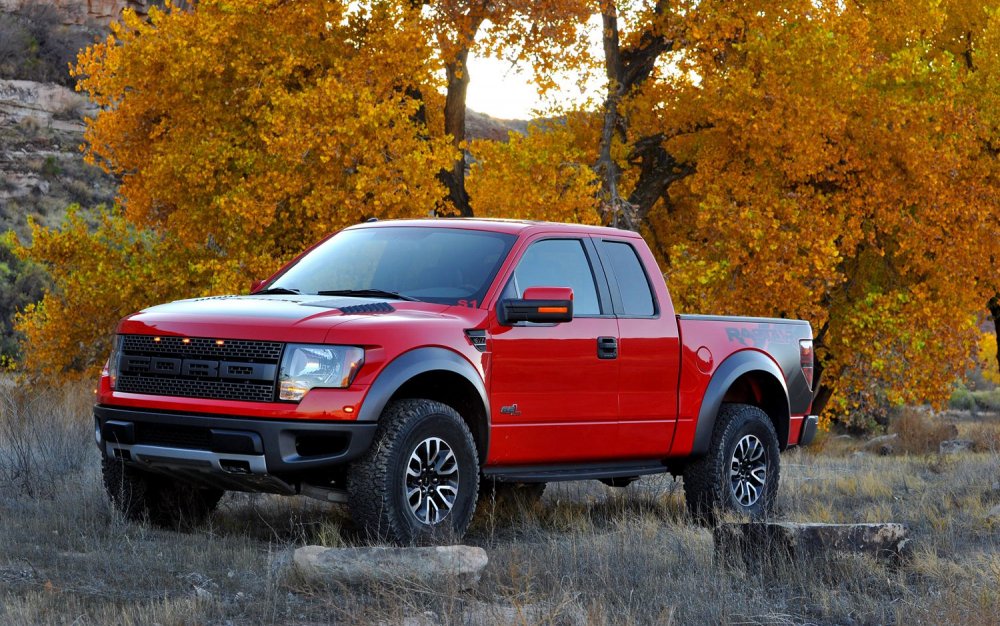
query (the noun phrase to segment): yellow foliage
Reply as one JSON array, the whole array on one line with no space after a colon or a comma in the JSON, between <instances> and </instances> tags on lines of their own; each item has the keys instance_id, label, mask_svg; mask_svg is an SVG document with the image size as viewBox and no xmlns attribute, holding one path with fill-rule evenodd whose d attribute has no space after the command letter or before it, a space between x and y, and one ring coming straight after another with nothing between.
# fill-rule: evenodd
<instances>
[{"instance_id":1,"label":"yellow foliage","mask_svg":"<svg viewBox=\"0 0 1000 626\"><path fill-rule=\"evenodd\" d=\"M1000 369L998 369L997 354L997 343L996 334L987 332L980 335L978 347L978 357L983 376L986 380L995 384L1000 385Z\"/></svg>"},{"instance_id":2,"label":"yellow foliage","mask_svg":"<svg viewBox=\"0 0 1000 626\"><path fill-rule=\"evenodd\" d=\"M470 199L478 215L592 224L600 224L597 199L598 179L590 165L592 161L589 154L575 145L573 132L566 124L553 123L543 126L531 125L526 136L511 132L507 142L480 140L472 142L470 151L474 159L467 182Z\"/></svg>"},{"instance_id":3,"label":"yellow foliage","mask_svg":"<svg viewBox=\"0 0 1000 626\"><path fill-rule=\"evenodd\" d=\"M817 353L823 364L823 384L833 389L832 417L884 411L886 406L927 401L939 405L947 399L951 383L964 372L978 337L976 320L999 284L989 260L998 258L1000 191L989 146L997 127L1000 68L993 54L976 55L972 68L956 50L963 40L1000 43L997 22L969 4L932 2L844 3L803 0L796 2L701 2L691 14L687 27L700 41L676 54L677 69L637 94L647 127L636 134L664 133L669 151L684 162L697 164L695 173L670 187L668 201L653 211L646 226L655 240L680 310L808 318L818 335Z\"/></svg>"},{"instance_id":4,"label":"yellow foliage","mask_svg":"<svg viewBox=\"0 0 1000 626\"><path fill-rule=\"evenodd\" d=\"M626 199L655 164L638 147L662 147L683 171L665 190L640 227L660 260L679 311L806 318L814 325L823 384L835 394L823 422L907 402L942 402L975 353L980 311L1000 287L994 265L1000 254L1000 182L995 165L1000 136L1000 13L968 0L930 0L846 3L835 0L707 0L676 3L634 2L617 6L625 64L642 57L632 53L657 41L672 41L644 79L615 108L628 123L612 132L611 155L622 171L618 186ZM410 1L362 3L203 0L191 12L152 10L148 24L130 14L107 40L82 52L75 72L103 112L87 126L88 157L120 176L123 217L115 212L91 237L78 219L61 232L36 231L35 244L22 253L55 268L73 268L40 306L26 312L18 324L28 337L26 366L63 372L102 361L103 340L117 316L156 300L242 289L321 236L367 217L425 216L441 207L446 192L436 175L462 157L443 130L445 71L463 77L462 52L474 49L533 65L543 89L560 68L592 72L604 59L587 58L583 27L588 15L611 3L441 0L416 11ZM505 142L473 141L467 189L479 215L593 223L601 220L596 162L605 111L563 109L557 117Z\"/></svg>"},{"instance_id":5,"label":"yellow foliage","mask_svg":"<svg viewBox=\"0 0 1000 626\"><path fill-rule=\"evenodd\" d=\"M16 320L17 329L25 335L23 369L55 381L68 371L87 371L92 374L105 360L110 350L110 340L117 320L141 308L196 292L212 281L210 256L204 255L198 260L174 236L159 236L147 231L141 231L128 224L120 213L101 213L96 230L91 228L75 208L71 207L63 230L51 230L32 224L33 243L31 248L18 250L19 254L37 259L48 267L55 282L55 289L36 305L29 306Z\"/></svg>"},{"instance_id":6,"label":"yellow foliage","mask_svg":"<svg viewBox=\"0 0 1000 626\"><path fill-rule=\"evenodd\" d=\"M124 213L108 216L94 235L74 216L61 232L35 228L33 245L21 253L53 268L59 288L21 316L17 326L26 335L24 367L34 372L73 372L102 363L115 320L145 305L171 298L246 290L252 279L266 277L314 240L369 217L423 217L436 209L446 193L435 175L457 156L447 138L422 123L415 94L428 93L425 103L440 102L435 89L440 83L420 15L405 4L377 3L367 10L332 1L293 3L271 0L244 4L205 0L192 11L151 9L148 23L129 12L106 40L81 52L75 71L80 85L103 110L87 124L87 158L120 177L119 201Z\"/></svg>"}]
</instances>

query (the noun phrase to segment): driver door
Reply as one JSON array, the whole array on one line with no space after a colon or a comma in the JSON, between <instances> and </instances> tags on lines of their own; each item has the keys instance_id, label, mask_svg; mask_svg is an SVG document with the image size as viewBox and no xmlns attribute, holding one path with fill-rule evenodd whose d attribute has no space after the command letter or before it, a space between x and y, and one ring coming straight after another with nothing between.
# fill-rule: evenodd
<instances>
[{"instance_id":1,"label":"driver door","mask_svg":"<svg viewBox=\"0 0 1000 626\"><path fill-rule=\"evenodd\" d=\"M492 309L490 334L492 341L490 386L492 430L488 463L501 465L584 462L616 457L618 433L618 361L607 348L611 340L617 343L618 327L612 311L605 278L590 239L557 239L534 240L525 250ZM520 298L529 287L570 287L574 292L572 321L558 324L517 323L509 326L501 325L495 312L505 298ZM599 340L603 341L604 351L599 351Z\"/></svg>"}]
</instances>

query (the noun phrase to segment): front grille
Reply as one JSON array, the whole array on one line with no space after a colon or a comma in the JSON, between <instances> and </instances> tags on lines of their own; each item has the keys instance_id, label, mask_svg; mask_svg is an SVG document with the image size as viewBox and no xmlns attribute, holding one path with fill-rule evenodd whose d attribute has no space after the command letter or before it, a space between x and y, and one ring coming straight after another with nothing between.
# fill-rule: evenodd
<instances>
[{"instance_id":1,"label":"front grille","mask_svg":"<svg viewBox=\"0 0 1000 626\"><path fill-rule=\"evenodd\" d=\"M221 340L206 338L157 337L142 335L123 335L116 390L129 393L257 402L274 402L277 371L283 346L280 342L245 340Z\"/></svg>"},{"instance_id":2,"label":"front grille","mask_svg":"<svg viewBox=\"0 0 1000 626\"><path fill-rule=\"evenodd\" d=\"M122 349L125 353L166 355L199 358L220 358L234 360L244 360L252 362L277 362L280 357L283 345L279 342L248 340L220 340L205 338L188 338L188 343L184 343L184 338L173 336L157 337L142 335L123 335Z\"/></svg>"}]
</instances>

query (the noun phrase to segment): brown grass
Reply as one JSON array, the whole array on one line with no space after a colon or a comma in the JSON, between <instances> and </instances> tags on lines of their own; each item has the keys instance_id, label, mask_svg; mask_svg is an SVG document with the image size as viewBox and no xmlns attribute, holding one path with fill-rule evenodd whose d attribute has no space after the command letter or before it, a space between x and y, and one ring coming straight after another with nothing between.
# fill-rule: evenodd
<instances>
[{"instance_id":1,"label":"brown grass","mask_svg":"<svg viewBox=\"0 0 1000 626\"><path fill-rule=\"evenodd\" d=\"M491 561L477 590L386 583L365 589L311 589L288 574L289 551L303 544L354 545L362 542L343 508L307 500L230 493L206 527L185 535L123 521L106 503L98 480L98 456L90 435L86 393L11 396L0 413L0 547L0 624L228 624L287 623L401 624L408 617L442 624L705 624L996 624L1000 615L1000 522L989 515L1000 499L1000 456L994 450L940 458L935 453L884 457L859 452L861 441L829 438L823 451L793 450L783 455L778 518L802 521L851 522L895 521L909 524L916 546L912 560L900 566L853 557L752 568L730 568L716 562L710 530L693 523L684 510L681 485L668 477L646 478L622 490L587 481L552 485L538 506L506 519L480 514L465 541L486 548ZM31 475L46 487L27 493L25 477ZM960 424L960 431L973 432L972 424Z\"/></svg>"},{"instance_id":2,"label":"brown grass","mask_svg":"<svg viewBox=\"0 0 1000 626\"><path fill-rule=\"evenodd\" d=\"M897 441L894 445L897 451L918 454L934 453L938 452L940 443L946 440L957 439L959 434L957 426L941 417L931 415L923 411L906 407L898 417L891 422L889 432L897 435Z\"/></svg>"}]
</instances>

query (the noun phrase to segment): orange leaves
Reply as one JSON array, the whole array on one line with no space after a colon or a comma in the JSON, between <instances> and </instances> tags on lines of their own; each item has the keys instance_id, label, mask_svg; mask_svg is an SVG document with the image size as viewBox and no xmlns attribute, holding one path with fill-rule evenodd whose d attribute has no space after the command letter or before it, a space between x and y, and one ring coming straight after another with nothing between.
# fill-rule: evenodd
<instances>
[{"instance_id":1,"label":"orange leaves","mask_svg":"<svg viewBox=\"0 0 1000 626\"><path fill-rule=\"evenodd\" d=\"M552 123L543 125L531 125L526 136L511 132L507 142L483 140L473 142L470 151L474 160L467 183L471 200L479 216L488 216L596 224L600 222L596 196L598 180L590 166L594 157L575 145L575 136L566 123Z\"/></svg>"},{"instance_id":2,"label":"orange leaves","mask_svg":"<svg viewBox=\"0 0 1000 626\"><path fill-rule=\"evenodd\" d=\"M965 72L966 60L944 54L936 42L955 26L954 7L937 3L862 5L804 2L760 5L762 10L721 2L700 4L692 19L703 39L686 52L683 65L692 73L669 78L655 89L678 104L664 119L700 120L705 130L671 139L671 150L698 165L694 175L671 188L672 210L654 213L650 226L659 238L671 285L684 308L807 318L822 335L817 350L825 366L823 383L835 389L839 411L947 398L950 382L964 371L974 346L976 317L999 285L989 259L996 259L998 184L976 128L998 108L976 91L985 77Z\"/></svg>"},{"instance_id":3,"label":"orange leaves","mask_svg":"<svg viewBox=\"0 0 1000 626\"><path fill-rule=\"evenodd\" d=\"M149 23L128 14L113 36L81 53L76 71L81 87L105 108L87 127L87 156L120 177L119 201L125 212L109 217L93 237L78 218L61 231L37 230L34 245L23 253L58 270L59 290L21 318L21 328L28 334L26 366L36 371L80 370L102 361L107 337L116 319L145 305L175 297L245 290L252 278L267 277L287 259L324 235L365 218L427 216L446 193L435 175L457 157L448 140L422 121L422 107L438 104L439 78L421 17L406 4L378 3L363 9L332 1L290 3L278 0L244 3L204 0L192 11L152 11Z\"/></svg>"},{"instance_id":4,"label":"orange leaves","mask_svg":"<svg viewBox=\"0 0 1000 626\"><path fill-rule=\"evenodd\" d=\"M366 216L426 215L443 193L433 175L454 153L416 118L419 105L410 94L433 90L436 82L421 24L410 11L388 3L349 13L340 2L290 3L273 1L235 5L209 1L190 12L155 13L151 25L128 19L117 44L100 44L80 57L81 86L103 102L116 103L92 124L87 136L91 156L104 162L122 177L121 199L130 220L147 228L167 229L194 246L216 245L236 264L260 276L319 235ZM220 282L214 288L231 290L243 286Z\"/></svg>"},{"instance_id":5,"label":"orange leaves","mask_svg":"<svg viewBox=\"0 0 1000 626\"><path fill-rule=\"evenodd\" d=\"M1000 288L994 264L1000 256L1000 177L996 176L1000 95L1000 16L969 0L932 0L846 3L822 0L707 0L676 3L633 2L617 6L623 58L649 61L617 106L620 124L609 125L608 157L622 170L615 188L628 199L653 170L671 181L645 195L650 210L640 228L657 252L680 310L807 318L819 335L816 349L842 415L859 408L942 398L974 352L978 311ZM38 231L29 255L54 267L75 268L60 278L59 291L21 318L31 367L80 368L103 360L103 339L115 318L142 305L178 295L240 290L325 233L367 217L424 216L440 206L446 190L436 175L460 160L465 144L445 135L445 65L450 67L457 99L466 77L461 51L473 49L531 65L543 88L559 70L589 72L604 65L586 49L588 15L609 3L440 0L416 8L409 2L366 3L202 0L192 12L152 11L149 24L129 15L107 40L81 53L76 71L82 86L105 110L87 126L88 157L119 175L125 217L109 217L92 237L79 219L60 232ZM560 116L506 142L472 141L468 191L477 215L597 222L600 187L595 172L604 111L565 108ZM665 50L650 60L636 51L658 40Z\"/></svg>"}]
</instances>

